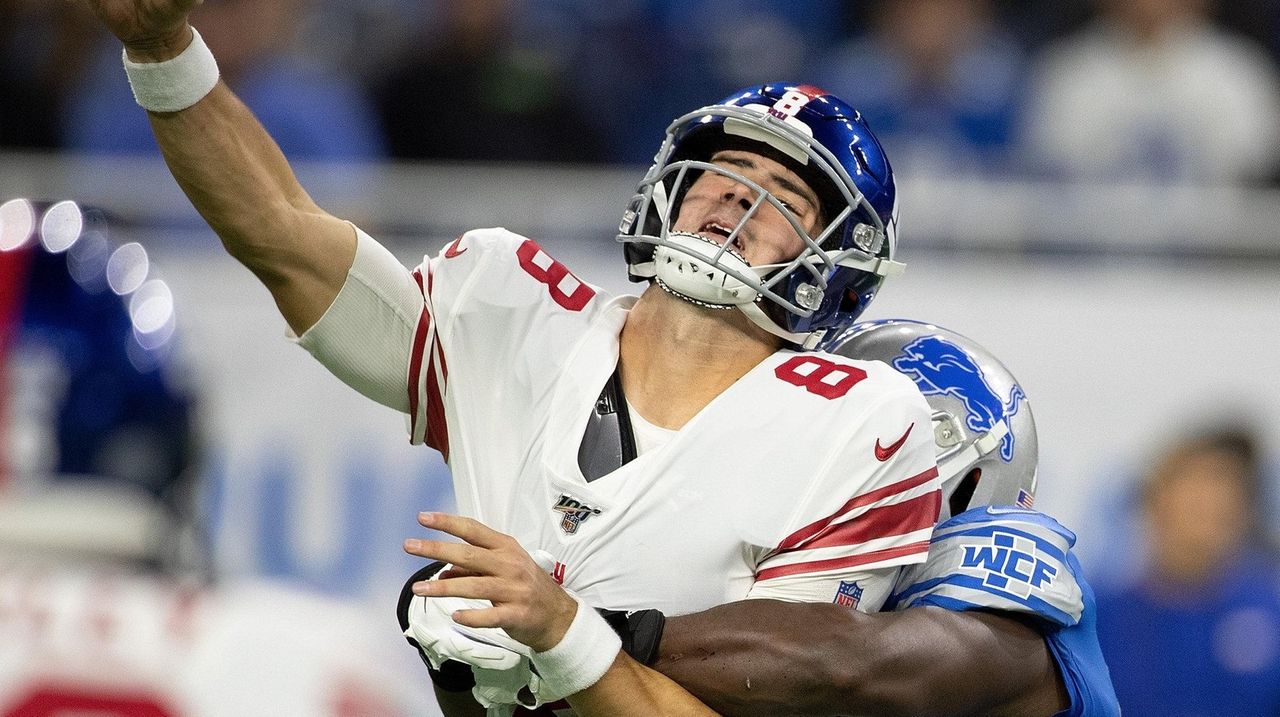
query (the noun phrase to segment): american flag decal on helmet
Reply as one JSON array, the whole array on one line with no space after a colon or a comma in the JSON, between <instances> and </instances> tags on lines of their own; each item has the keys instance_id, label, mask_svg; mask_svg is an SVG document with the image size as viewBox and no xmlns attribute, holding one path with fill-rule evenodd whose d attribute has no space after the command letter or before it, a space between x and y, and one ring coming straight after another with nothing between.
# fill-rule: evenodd
<instances>
[{"instance_id":1,"label":"american flag decal on helmet","mask_svg":"<svg viewBox=\"0 0 1280 717\"><path fill-rule=\"evenodd\" d=\"M854 581L841 581L838 588L833 602L838 605L851 608L857 608L864 589Z\"/></svg>"},{"instance_id":2,"label":"american flag decal on helmet","mask_svg":"<svg viewBox=\"0 0 1280 717\"><path fill-rule=\"evenodd\" d=\"M575 534L583 522L592 515L597 515L601 513L601 509L590 506L577 500L566 494L561 494L553 509L564 514L560 523L561 529L567 534Z\"/></svg>"},{"instance_id":3,"label":"american flag decal on helmet","mask_svg":"<svg viewBox=\"0 0 1280 717\"><path fill-rule=\"evenodd\" d=\"M1034 504L1034 496L1026 491L1025 489L1020 489L1018 495L1016 502L1018 506L1029 510L1033 508Z\"/></svg>"}]
</instances>

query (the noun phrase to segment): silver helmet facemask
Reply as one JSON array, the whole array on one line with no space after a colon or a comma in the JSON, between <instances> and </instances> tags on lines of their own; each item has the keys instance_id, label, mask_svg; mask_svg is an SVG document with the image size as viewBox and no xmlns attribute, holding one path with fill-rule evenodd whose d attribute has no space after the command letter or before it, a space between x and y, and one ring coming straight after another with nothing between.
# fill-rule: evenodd
<instances>
[{"instance_id":1,"label":"silver helmet facemask","mask_svg":"<svg viewBox=\"0 0 1280 717\"><path fill-rule=\"evenodd\" d=\"M808 126L769 115L762 106L713 105L682 116L669 125L664 142L623 215L617 241L653 247L649 250L627 252L632 279L652 279L668 292L697 305L715 309L739 309L754 323L775 336L808 349L817 346L826 331L792 332L761 306L766 299L781 310L808 319L822 305L832 272L843 266L886 277L902 273L903 265L892 260L895 239L844 168L826 147L807 134ZM781 155L791 164L798 165L823 203L820 226L812 235L790 209L767 189L732 168L707 161L711 156L675 159L676 153L698 133L722 133L708 143L714 150L729 145ZM753 196L750 206L725 237L673 231L681 197L704 171L722 175L748 188ZM752 267L733 247L734 241L767 202L782 215L805 245L798 255L785 262ZM700 129L690 124L719 124Z\"/></svg>"}]
</instances>

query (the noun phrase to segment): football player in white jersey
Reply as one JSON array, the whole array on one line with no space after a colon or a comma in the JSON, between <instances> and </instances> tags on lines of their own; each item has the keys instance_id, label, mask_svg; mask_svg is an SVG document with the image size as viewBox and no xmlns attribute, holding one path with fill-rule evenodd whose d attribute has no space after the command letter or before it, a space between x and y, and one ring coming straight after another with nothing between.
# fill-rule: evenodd
<instances>
[{"instance_id":1,"label":"football player in white jersey","mask_svg":"<svg viewBox=\"0 0 1280 717\"><path fill-rule=\"evenodd\" d=\"M595 604L686 613L748 596L828 602L848 583L860 586L859 609L875 610L887 599L900 566L923 562L941 503L927 405L911 381L886 366L807 351L856 318L888 275L896 274L896 194L888 161L859 114L831 95L811 86L766 85L677 119L619 228L632 277L651 284L641 297L609 297L576 277L529 240L498 228L467 233L411 274L367 234L322 210L307 196L271 138L218 77L216 61L186 19L197 0L88 0L106 26L125 43L125 68L173 175L230 251L264 282L302 346L362 394L408 414L411 440L438 448L452 467L459 510L548 553L561 580ZM556 630L569 630L580 611L557 613Z\"/></svg>"},{"instance_id":2,"label":"football player in white jersey","mask_svg":"<svg viewBox=\"0 0 1280 717\"><path fill-rule=\"evenodd\" d=\"M1030 509L1036 485L1037 439L1032 413L1018 382L988 351L956 333L918 322L891 320L858 325L837 339L838 354L883 360L914 379L930 401L947 517L934 531L927 563L905 569L884 612L871 616L852 609L860 595L851 588L826 605L749 600L670 620L652 610L607 614L626 655L610 655L582 642L591 633L571 632L550 652L530 653L499 632L461 632L446 617L451 610L493 609L489 603L459 601L455 597L487 598L506 611L499 624L526 636L551 625L547 601L569 599L509 539L457 516L430 516L424 521L474 542L480 550L465 554L450 544L423 557L459 557L470 570L450 569L445 578L407 587L398 610L407 634L429 660L455 655L477 665L478 690L498 683L483 666L492 664L500 643L532 659L536 674L519 661L507 685L525 682L542 701L554 701L555 653L563 649L612 664L598 683L568 699L579 715L705 715L714 713L693 696L732 714L938 714L1114 716L1120 713L1096 636L1094 597L1070 551L1075 536L1050 518ZM689 691L647 669L641 664L654 666ZM488 641L469 652L469 635ZM408 597L413 592L449 597ZM522 562L526 573L508 569ZM490 577L488 584L464 578Z\"/></svg>"},{"instance_id":3,"label":"football player in white jersey","mask_svg":"<svg viewBox=\"0 0 1280 717\"><path fill-rule=\"evenodd\" d=\"M192 0L93 0L101 19L126 43L125 68L173 174L230 251L264 281L303 347L359 392L408 414L411 439L441 449L452 468L459 510L550 553L564 582L598 604L689 612L748 596L827 601L843 582L858 581L867 610L884 603L900 566L923 561L940 501L926 402L911 381L886 366L810 351L826 334L850 324L894 272L896 191L884 153L857 112L815 87L772 85L752 89L673 122L659 158L631 202L620 234L633 277L650 283L642 297L611 297L578 279L531 241L499 228L469 232L411 273L368 235L314 205L270 137L216 75L216 62L185 19ZM640 543L649 559L619 571ZM677 558L685 567L674 581L666 565Z\"/></svg>"}]
</instances>

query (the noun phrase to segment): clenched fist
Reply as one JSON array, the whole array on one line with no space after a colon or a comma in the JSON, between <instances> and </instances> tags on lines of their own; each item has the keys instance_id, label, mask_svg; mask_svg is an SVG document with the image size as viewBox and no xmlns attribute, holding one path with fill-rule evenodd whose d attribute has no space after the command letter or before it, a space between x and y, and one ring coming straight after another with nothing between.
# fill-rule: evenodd
<instances>
[{"instance_id":1,"label":"clenched fist","mask_svg":"<svg viewBox=\"0 0 1280 717\"><path fill-rule=\"evenodd\" d=\"M182 51L192 40L187 18L192 9L204 0L83 0L102 21L107 28L124 43L132 60L140 62L156 62L169 59Z\"/></svg>"}]
</instances>

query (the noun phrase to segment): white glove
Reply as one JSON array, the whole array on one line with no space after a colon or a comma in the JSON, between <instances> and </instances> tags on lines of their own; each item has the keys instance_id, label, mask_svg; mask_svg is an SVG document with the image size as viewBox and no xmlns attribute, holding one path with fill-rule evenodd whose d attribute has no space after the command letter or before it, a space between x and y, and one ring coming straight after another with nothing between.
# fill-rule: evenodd
<instances>
[{"instance_id":1,"label":"white glove","mask_svg":"<svg viewBox=\"0 0 1280 717\"><path fill-rule=\"evenodd\" d=\"M454 660L487 670L507 670L513 668L530 653L530 649L512 639L501 628L472 628L459 625L450 617L456 610L485 608L493 606L486 600L449 597L428 598L414 595L408 609L409 628L404 632L406 636L414 639L432 666L438 670L446 660Z\"/></svg>"},{"instance_id":2,"label":"white glove","mask_svg":"<svg viewBox=\"0 0 1280 717\"><path fill-rule=\"evenodd\" d=\"M430 663L438 670L445 660L455 660L484 670L505 671L517 668L523 660L528 674L527 657L533 652L530 648L516 641L500 628L476 628L459 625L450 617L456 610L492 608L489 600L451 597L428 598L416 595L411 599L407 612L408 627L404 634L415 640ZM539 565L549 571L555 560L546 551L536 550L529 553ZM436 580L452 566L447 566L430 579ZM527 677L522 684L528 685Z\"/></svg>"},{"instance_id":3,"label":"white glove","mask_svg":"<svg viewBox=\"0 0 1280 717\"><path fill-rule=\"evenodd\" d=\"M498 708L504 706L521 705L529 709L535 709L545 703L536 698L536 694L530 685L532 680L538 679L532 674L529 660L521 656L516 665L510 669L502 670L483 669L472 666L472 671L475 682L472 692L478 703L485 708Z\"/></svg>"}]
</instances>

